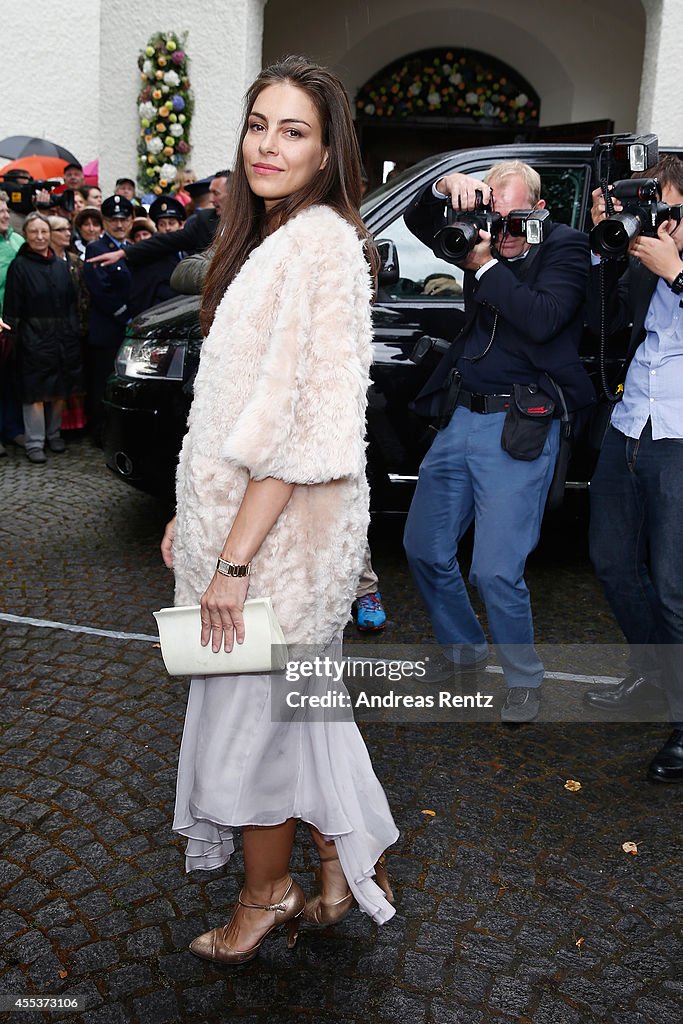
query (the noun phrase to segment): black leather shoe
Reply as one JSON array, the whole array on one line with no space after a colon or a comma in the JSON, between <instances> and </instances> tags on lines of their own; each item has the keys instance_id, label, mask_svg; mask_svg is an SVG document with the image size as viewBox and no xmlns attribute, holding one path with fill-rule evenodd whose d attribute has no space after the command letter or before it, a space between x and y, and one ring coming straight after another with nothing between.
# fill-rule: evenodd
<instances>
[{"instance_id":1,"label":"black leather shoe","mask_svg":"<svg viewBox=\"0 0 683 1024\"><path fill-rule=\"evenodd\" d=\"M588 691L583 694L583 703L591 707L607 710L625 709L641 705L663 695L661 690L646 677L636 672L631 672L616 685Z\"/></svg>"},{"instance_id":2,"label":"black leather shoe","mask_svg":"<svg viewBox=\"0 0 683 1024\"><path fill-rule=\"evenodd\" d=\"M479 672L484 670L488 660L488 655L476 662L461 664L456 664L446 657L436 645L433 647L434 653L430 653L425 659L426 671L424 675L414 675L415 681L423 684L456 683L464 679L473 679Z\"/></svg>"},{"instance_id":3,"label":"black leather shoe","mask_svg":"<svg viewBox=\"0 0 683 1024\"><path fill-rule=\"evenodd\" d=\"M541 688L528 688L517 686L508 688L505 702L500 711L501 721L507 723L521 723L533 721L538 715L540 707Z\"/></svg>"},{"instance_id":4,"label":"black leather shoe","mask_svg":"<svg viewBox=\"0 0 683 1024\"><path fill-rule=\"evenodd\" d=\"M650 763L647 774L648 780L655 782L665 782L670 783L683 782L683 729L675 729L665 744Z\"/></svg>"}]
</instances>

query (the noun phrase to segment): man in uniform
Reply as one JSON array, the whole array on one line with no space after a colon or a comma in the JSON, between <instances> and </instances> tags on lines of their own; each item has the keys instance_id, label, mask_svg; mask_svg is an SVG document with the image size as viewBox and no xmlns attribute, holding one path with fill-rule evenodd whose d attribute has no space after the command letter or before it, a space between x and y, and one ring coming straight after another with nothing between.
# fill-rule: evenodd
<instances>
[{"instance_id":1,"label":"man in uniform","mask_svg":"<svg viewBox=\"0 0 683 1024\"><path fill-rule=\"evenodd\" d=\"M211 207L197 212L190 217L180 231L163 233L159 232L153 237L137 244L124 251L101 254L95 262L108 265L125 258L132 268L167 257L169 253L181 251L192 254L201 252L209 247L218 229L223 204L226 196L230 171L224 170L216 173L210 185Z\"/></svg>"},{"instance_id":2,"label":"man in uniform","mask_svg":"<svg viewBox=\"0 0 683 1024\"><path fill-rule=\"evenodd\" d=\"M210 191L213 177L209 176L191 183L184 185L184 190L191 196L193 207L193 214L202 209L207 209L211 207L211 193Z\"/></svg>"},{"instance_id":3,"label":"man in uniform","mask_svg":"<svg viewBox=\"0 0 683 1024\"><path fill-rule=\"evenodd\" d=\"M114 195L104 200L101 209L104 231L101 237L87 245L85 254L84 281L90 294L89 324L86 351L86 377L88 416L95 444L102 444L102 402L107 378L113 371L116 354L123 340L126 324L130 316L129 305L131 273L124 259L109 265L101 265L96 259L104 254L124 252L128 246L127 237L133 222L134 206L126 197Z\"/></svg>"},{"instance_id":4,"label":"man in uniform","mask_svg":"<svg viewBox=\"0 0 683 1024\"><path fill-rule=\"evenodd\" d=\"M181 249L173 251L165 250L162 258L132 266L132 279L129 303L129 316L134 316L159 303L174 297L177 293L169 284L171 275L184 255ZM171 234L177 238L185 220L185 209L182 203L173 196L161 195L150 206L149 215L156 225L159 235Z\"/></svg>"}]
</instances>

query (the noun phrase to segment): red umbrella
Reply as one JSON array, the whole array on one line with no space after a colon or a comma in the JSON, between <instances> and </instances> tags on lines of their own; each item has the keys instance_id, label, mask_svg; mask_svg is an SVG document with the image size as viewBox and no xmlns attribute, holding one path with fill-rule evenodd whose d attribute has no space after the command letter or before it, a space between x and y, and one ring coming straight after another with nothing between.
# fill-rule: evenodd
<instances>
[{"instance_id":1,"label":"red umbrella","mask_svg":"<svg viewBox=\"0 0 683 1024\"><path fill-rule=\"evenodd\" d=\"M29 156L9 162L0 168L0 178L8 171L12 169L20 169L28 171L34 179L41 180L56 178L62 179L64 169L69 161L54 156Z\"/></svg>"}]
</instances>

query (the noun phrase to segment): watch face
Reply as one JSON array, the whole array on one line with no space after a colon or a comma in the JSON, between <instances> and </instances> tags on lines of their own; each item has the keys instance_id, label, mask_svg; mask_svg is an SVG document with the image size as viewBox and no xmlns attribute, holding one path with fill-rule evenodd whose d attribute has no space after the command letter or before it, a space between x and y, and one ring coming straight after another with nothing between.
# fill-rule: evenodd
<instances>
[{"instance_id":1,"label":"watch face","mask_svg":"<svg viewBox=\"0 0 683 1024\"><path fill-rule=\"evenodd\" d=\"M680 294L683 293L683 270L673 281L670 286L672 291L676 294Z\"/></svg>"}]
</instances>

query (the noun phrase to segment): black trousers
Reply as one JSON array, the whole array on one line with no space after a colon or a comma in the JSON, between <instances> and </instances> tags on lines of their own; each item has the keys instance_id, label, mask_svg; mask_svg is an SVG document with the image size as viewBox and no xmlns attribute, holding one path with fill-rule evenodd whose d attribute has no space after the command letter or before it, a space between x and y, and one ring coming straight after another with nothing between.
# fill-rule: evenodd
<instances>
[{"instance_id":1,"label":"black trousers","mask_svg":"<svg viewBox=\"0 0 683 1024\"><path fill-rule=\"evenodd\" d=\"M113 371L115 358L120 345L101 347L88 347L86 354L86 409L92 435L95 443L101 446L102 442L103 412L103 403L106 381Z\"/></svg>"}]
</instances>

